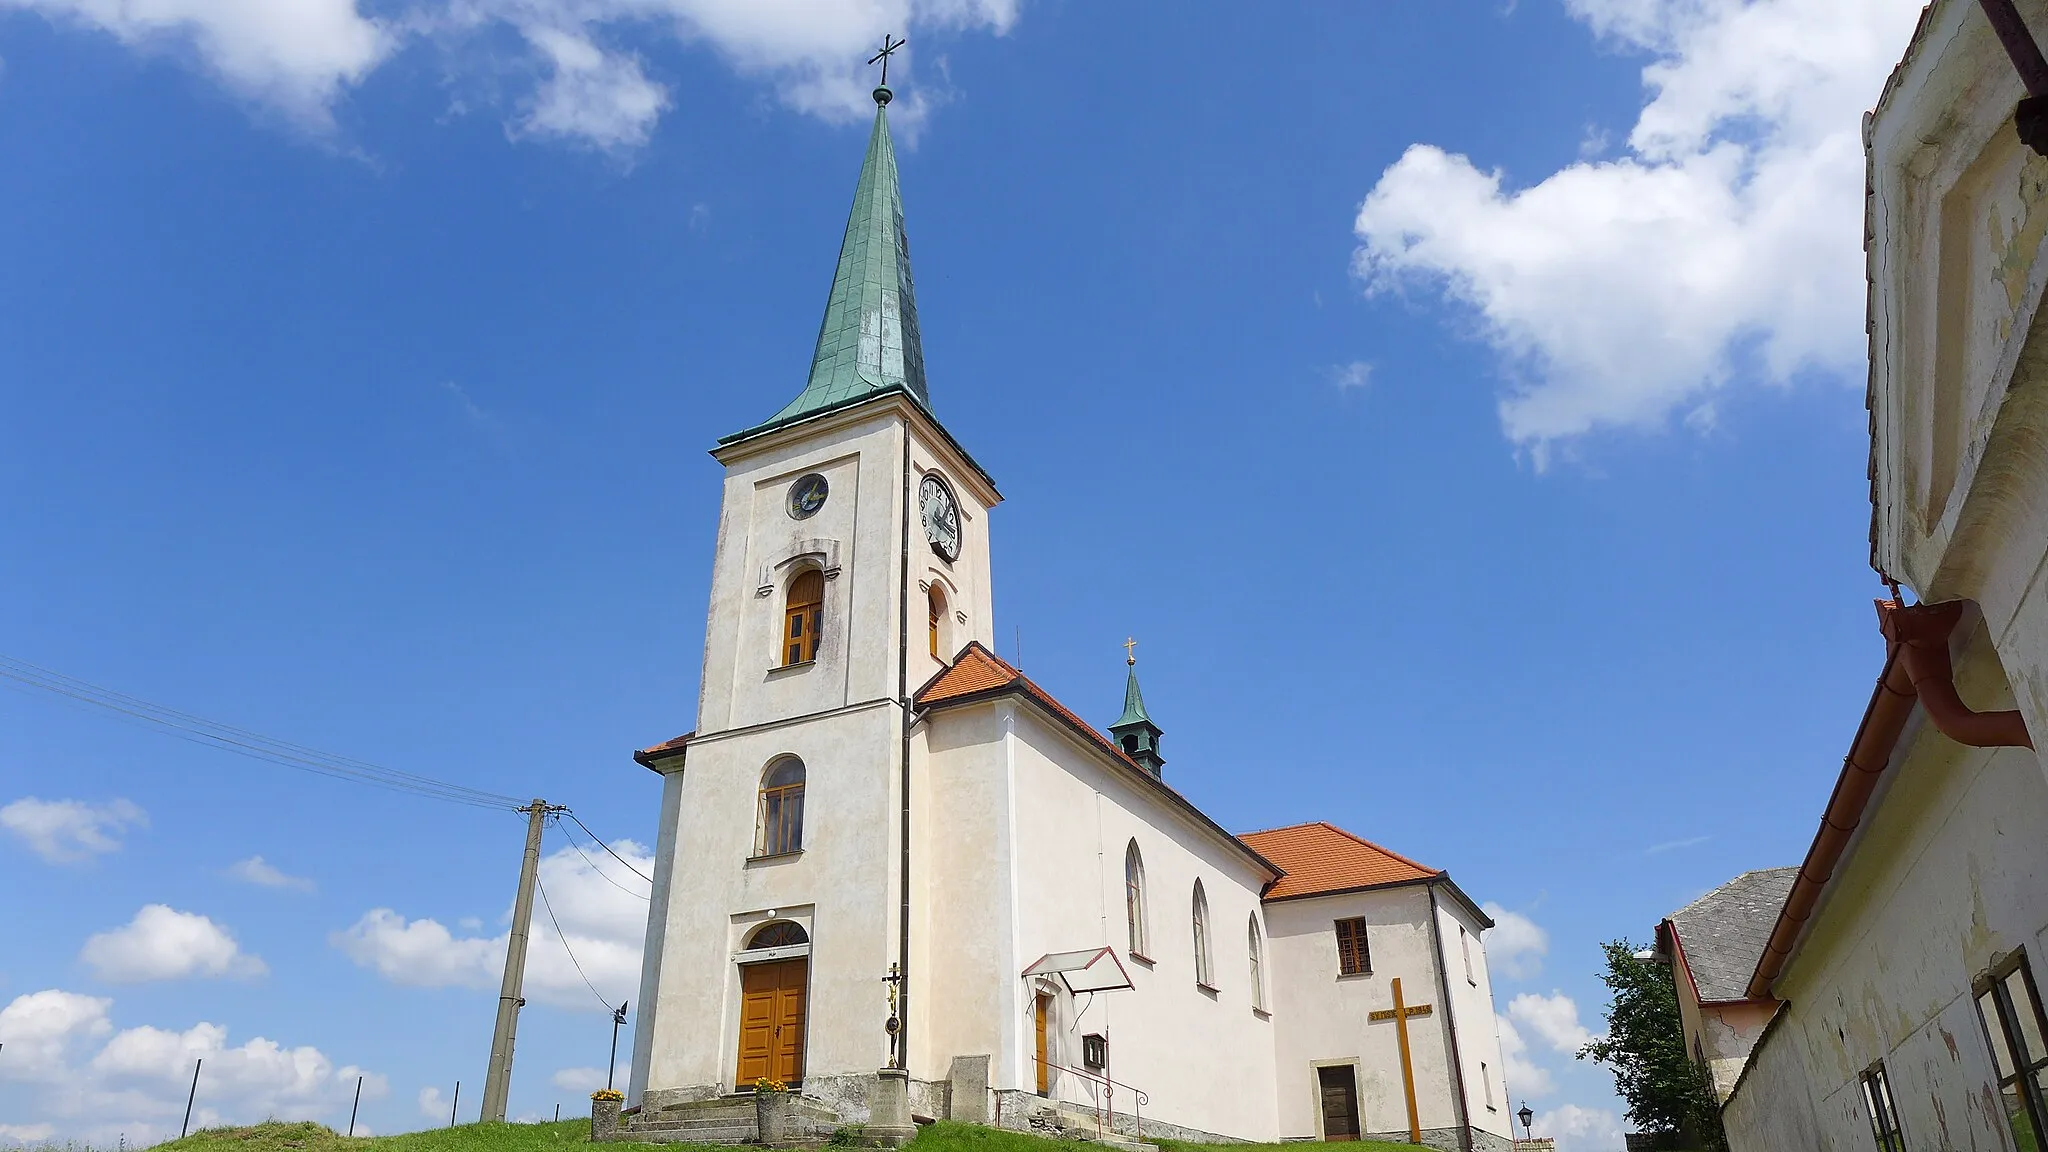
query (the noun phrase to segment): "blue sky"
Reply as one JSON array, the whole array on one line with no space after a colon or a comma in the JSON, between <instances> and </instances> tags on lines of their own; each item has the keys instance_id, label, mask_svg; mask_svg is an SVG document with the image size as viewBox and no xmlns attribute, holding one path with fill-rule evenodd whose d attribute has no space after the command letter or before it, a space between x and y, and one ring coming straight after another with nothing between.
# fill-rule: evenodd
<instances>
[{"instance_id":1,"label":"blue sky","mask_svg":"<svg viewBox=\"0 0 2048 1152\"><path fill-rule=\"evenodd\" d=\"M1620 1146L1611 1080L1564 1053L1599 1024L1598 952L1740 871L1799 860L1881 658L1870 603L1857 124L1912 27L1910 0L1555 0L1145 8L1039 0L752 4L736 0L177 0L144 13L94 0L0 0L0 653L290 741L499 792L563 802L636 861L652 841L657 784L627 753L691 727L718 490L711 442L771 414L802 386L865 136L865 46L886 27L910 35L894 112L934 408L1006 492L993 526L1001 650L1099 724L1119 708L1124 636L1133 634L1173 784L1235 830L1323 817L1451 873L1472 896L1510 914L1490 939L1500 1010L1521 1045L1510 1088L1576 1151ZM343 1124L358 1070L370 1130L422 1127L460 1079L467 1113L480 1092L519 818L386 793L225 755L38 692L0 691L0 1139L148 1139L176 1129L192 1054L222 1070L199 1094L207 1120L304 1114ZM544 931L521 1037L512 1112L577 1111L604 1062L610 1020ZM641 910L629 873L590 866L552 832L544 881L600 994L630 996Z\"/></svg>"}]
</instances>

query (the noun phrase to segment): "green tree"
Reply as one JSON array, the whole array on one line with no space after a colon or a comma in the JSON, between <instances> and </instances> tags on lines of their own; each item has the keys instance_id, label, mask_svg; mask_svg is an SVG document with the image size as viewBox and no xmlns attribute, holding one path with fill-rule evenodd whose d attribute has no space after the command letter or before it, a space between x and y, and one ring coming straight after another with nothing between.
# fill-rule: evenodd
<instances>
[{"instance_id":1,"label":"green tree","mask_svg":"<svg viewBox=\"0 0 2048 1152\"><path fill-rule=\"evenodd\" d=\"M1607 1013L1608 1034L1582 1047L1577 1057L1605 1064L1614 1074L1630 1120L1646 1132L1685 1133L1709 1152L1719 1152L1726 1147L1718 1105L1705 1067L1688 1058L1671 968L1663 963L1636 959L1637 947L1624 939L1602 944L1608 965L1602 979L1612 995Z\"/></svg>"}]
</instances>

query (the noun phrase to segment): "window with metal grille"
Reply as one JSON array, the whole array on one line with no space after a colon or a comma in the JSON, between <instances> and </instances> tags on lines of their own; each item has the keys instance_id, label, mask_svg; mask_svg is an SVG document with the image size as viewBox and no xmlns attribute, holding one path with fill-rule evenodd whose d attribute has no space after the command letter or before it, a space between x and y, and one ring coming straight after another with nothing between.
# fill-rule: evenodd
<instances>
[{"instance_id":1,"label":"window with metal grille","mask_svg":"<svg viewBox=\"0 0 2048 1152\"><path fill-rule=\"evenodd\" d=\"M764 775L760 795L759 831L756 856L773 856L796 852L801 849L806 768L800 759L789 755L774 762Z\"/></svg>"},{"instance_id":2,"label":"window with metal grille","mask_svg":"<svg viewBox=\"0 0 2048 1152\"><path fill-rule=\"evenodd\" d=\"M1369 974L1371 970L1370 956L1367 938L1367 921L1361 918L1335 921L1341 975Z\"/></svg>"},{"instance_id":3,"label":"window with metal grille","mask_svg":"<svg viewBox=\"0 0 2048 1152\"><path fill-rule=\"evenodd\" d=\"M2039 1148L2048 1143L2048 1108L2044 1104L2044 1089L2048 1089L2048 1045L2042 1040L2048 1029L2023 949L2013 953L1976 982L1973 990L1994 1059L2002 1101L2016 1147Z\"/></svg>"},{"instance_id":4,"label":"window with metal grille","mask_svg":"<svg viewBox=\"0 0 2048 1152\"><path fill-rule=\"evenodd\" d=\"M1878 1148L1885 1152L1905 1152L1905 1146L1884 1067L1881 1062L1861 1073L1860 1080L1864 1102Z\"/></svg>"},{"instance_id":5,"label":"window with metal grille","mask_svg":"<svg viewBox=\"0 0 2048 1152\"><path fill-rule=\"evenodd\" d=\"M1147 941L1147 926L1144 864L1138 847L1133 838L1127 845L1125 868L1129 954L1149 961Z\"/></svg>"},{"instance_id":6,"label":"window with metal grille","mask_svg":"<svg viewBox=\"0 0 2048 1152\"><path fill-rule=\"evenodd\" d=\"M790 666L815 660L822 619L824 580L822 572L812 569L799 574L790 584L786 598L783 665Z\"/></svg>"}]
</instances>

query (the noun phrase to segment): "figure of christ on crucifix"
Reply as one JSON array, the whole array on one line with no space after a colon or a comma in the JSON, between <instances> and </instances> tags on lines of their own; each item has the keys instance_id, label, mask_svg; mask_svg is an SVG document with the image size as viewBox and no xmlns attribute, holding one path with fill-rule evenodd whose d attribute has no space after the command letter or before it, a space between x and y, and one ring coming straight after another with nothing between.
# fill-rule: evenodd
<instances>
[{"instance_id":1,"label":"figure of christ on crucifix","mask_svg":"<svg viewBox=\"0 0 2048 1152\"><path fill-rule=\"evenodd\" d=\"M1411 1143L1420 1143L1420 1129L1412 1063L1408 1025L1408 1018L1430 1015L1433 1006L1428 1004L1408 1005L1404 1003L1400 977L1391 979L1391 988L1394 1004L1393 1008L1372 1011L1368 1015L1369 1022L1392 1020L1396 1025L1401 1068Z\"/></svg>"}]
</instances>

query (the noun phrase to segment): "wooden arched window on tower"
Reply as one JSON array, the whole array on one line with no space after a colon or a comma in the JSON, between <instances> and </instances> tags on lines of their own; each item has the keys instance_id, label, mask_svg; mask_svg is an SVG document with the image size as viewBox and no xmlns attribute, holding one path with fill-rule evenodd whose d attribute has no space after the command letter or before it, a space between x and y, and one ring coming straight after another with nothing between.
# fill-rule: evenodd
<instances>
[{"instance_id":1,"label":"wooden arched window on tower","mask_svg":"<svg viewBox=\"0 0 2048 1152\"><path fill-rule=\"evenodd\" d=\"M822 619L822 604L824 589L824 574L818 569L807 569L792 579L787 592L783 641L783 666L790 666L815 660Z\"/></svg>"},{"instance_id":2,"label":"wooden arched window on tower","mask_svg":"<svg viewBox=\"0 0 2048 1152\"><path fill-rule=\"evenodd\" d=\"M803 817L806 770L802 761L794 756L784 756L772 763L764 773L760 794L756 856L766 857L798 852L802 846Z\"/></svg>"},{"instance_id":3,"label":"wooden arched window on tower","mask_svg":"<svg viewBox=\"0 0 2048 1152\"><path fill-rule=\"evenodd\" d=\"M1198 879L1194 885L1192 901L1192 923L1197 983L1205 987L1215 988L1210 944L1209 921L1209 908L1203 883Z\"/></svg>"},{"instance_id":4,"label":"wooden arched window on tower","mask_svg":"<svg viewBox=\"0 0 2048 1152\"><path fill-rule=\"evenodd\" d=\"M1138 847L1133 839L1128 843L1125 862L1125 878L1129 949L1129 954L1140 957L1148 957L1146 922L1144 864Z\"/></svg>"},{"instance_id":5,"label":"wooden arched window on tower","mask_svg":"<svg viewBox=\"0 0 2048 1152\"><path fill-rule=\"evenodd\" d=\"M928 626L928 652L935 660L946 660L946 651L942 638L942 634L946 611L946 599L936 579L927 588Z\"/></svg>"}]
</instances>

